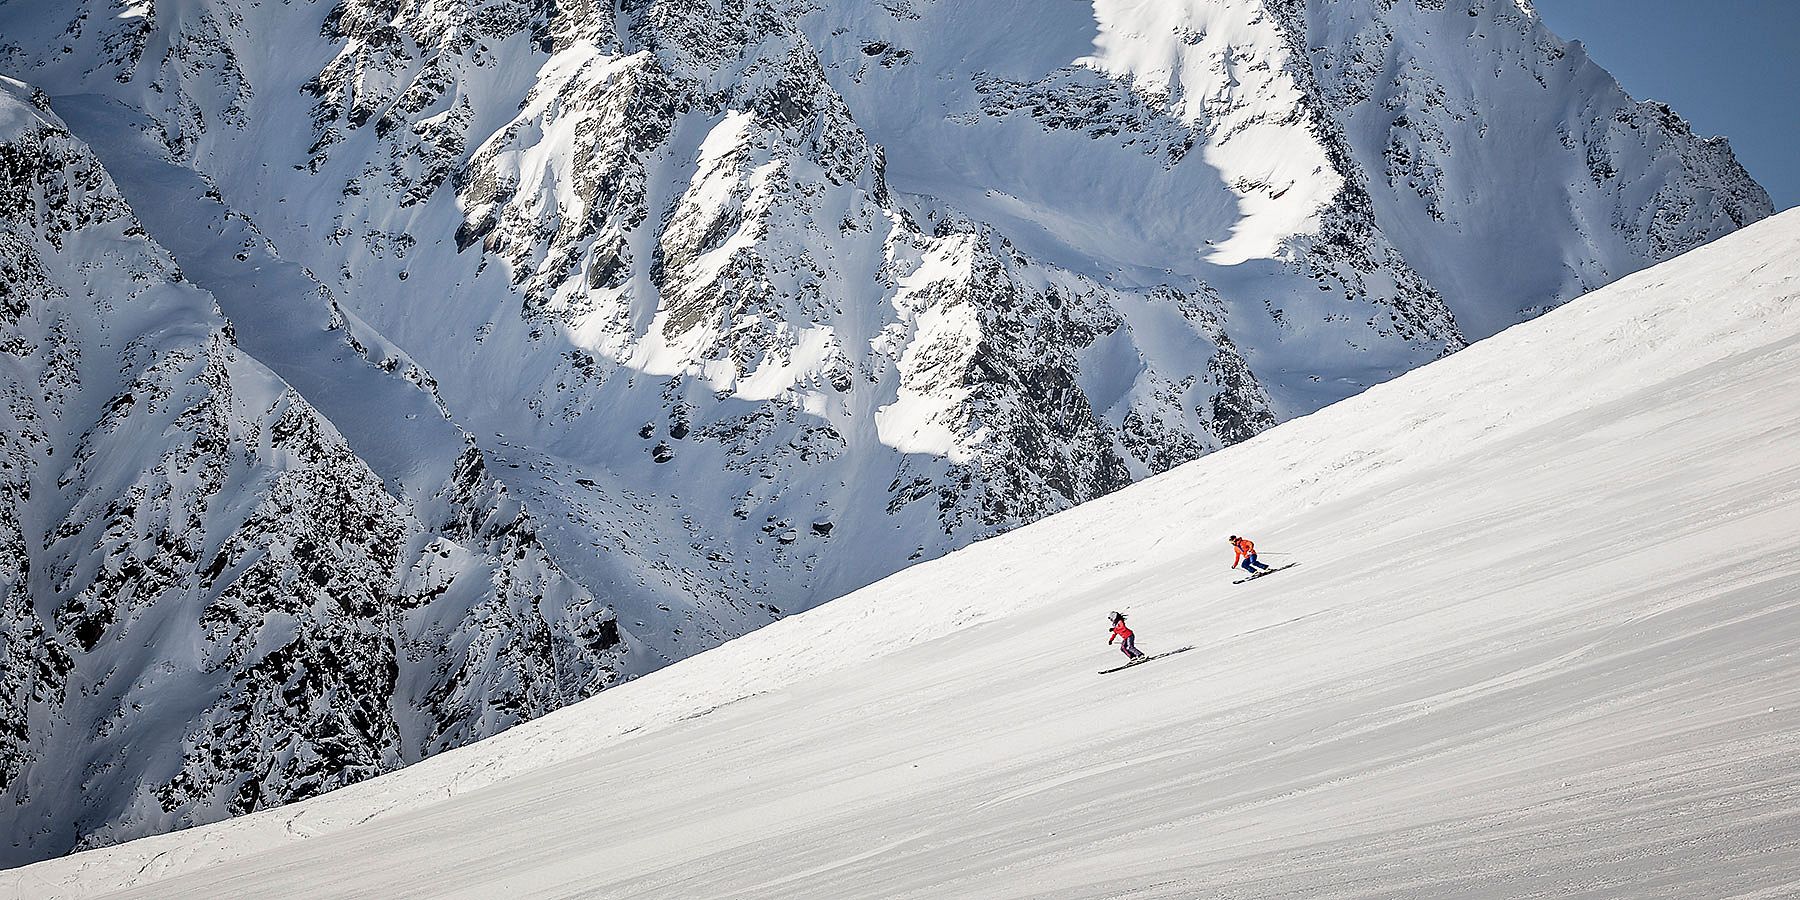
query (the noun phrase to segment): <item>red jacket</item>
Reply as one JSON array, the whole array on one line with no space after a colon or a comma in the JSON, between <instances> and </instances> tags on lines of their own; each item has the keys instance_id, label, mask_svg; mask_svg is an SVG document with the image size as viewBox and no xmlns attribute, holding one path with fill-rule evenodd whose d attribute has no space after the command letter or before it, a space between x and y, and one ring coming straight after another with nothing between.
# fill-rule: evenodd
<instances>
[{"instance_id":1,"label":"red jacket","mask_svg":"<svg viewBox=\"0 0 1800 900\"><path fill-rule=\"evenodd\" d=\"M1240 538L1232 544L1236 551L1236 556L1234 560L1233 567L1237 566L1245 557L1256 554L1253 542L1246 538Z\"/></svg>"},{"instance_id":2,"label":"red jacket","mask_svg":"<svg viewBox=\"0 0 1800 900\"><path fill-rule=\"evenodd\" d=\"M1127 626L1122 619L1113 626L1108 642L1110 646L1116 639L1124 639L1133 637L1133 632Z\"/></svg>"}]
</instances>

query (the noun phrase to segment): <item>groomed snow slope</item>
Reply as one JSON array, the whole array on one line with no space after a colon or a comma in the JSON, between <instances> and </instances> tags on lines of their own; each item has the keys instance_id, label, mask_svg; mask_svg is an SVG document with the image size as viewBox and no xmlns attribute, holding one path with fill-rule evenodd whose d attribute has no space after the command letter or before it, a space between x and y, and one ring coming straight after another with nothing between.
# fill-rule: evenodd
<instances>
[{"instance_id":1,"label":"groomed snow slope","mask_svg":"<svg viewBox=\"0 0 1800 900\"><path fill-rule=\"evenodd\" d=\"M10 896L253 897L948 897L1791 896L1800 890L1800 279L1800 213L1788 213L1645 272L1365 394L1102 500L946 557L492 739L305 803L0 875ZM1111 608L1128 609L1146 650L1195 649L1124 673L1095 675L1120 657L1102 643ZM1241 530L1292 571L1233 587L1224 535Z\"/></svg>"}]
</instances>

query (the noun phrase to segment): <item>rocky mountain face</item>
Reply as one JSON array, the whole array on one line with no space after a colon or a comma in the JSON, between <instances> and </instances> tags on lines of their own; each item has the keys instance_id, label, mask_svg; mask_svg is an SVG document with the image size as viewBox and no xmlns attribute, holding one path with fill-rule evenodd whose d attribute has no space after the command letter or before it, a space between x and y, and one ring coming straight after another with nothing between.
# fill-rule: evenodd
<instances>
[{"instance_id":1,"label":"rocky mountain face","mask_svg":"<svg viewBox=\"0 0 1800 900\"><path fill-rule=\"evenodd\" d=\"M624 675L626 655L611 610L561 572L535 537L535 523L469 444L430 498L397 497L304 397L236 346L232 325L147 234L94 155L49 110L49 98L7 81L0 84L0 323L6 426L0 438L0 659L0 785L6 790L10 862L235 814L336 787L481 737L593 693Z\"/></svg>"},{"instance_id":2,"label":"rocky mountain face","mask_svg":"<svg viewBox=\"0 0 1800 900\"><path fill-rule=\"evenodd\" d=\"M5 523L20 568L2 584L6 665L0 751L13 863L247 811L321 791L477 738L932 557L1230 445L1771 212L1722 140L1697 138L1666 106L1635 102L1579 50L1548 33L1522 0L1190 0L1153 4L1115 0L614 0L85 0L53 5L0 1L0 71L19 79L6 114L8 400Z\"/></svg>"}]
</instances>

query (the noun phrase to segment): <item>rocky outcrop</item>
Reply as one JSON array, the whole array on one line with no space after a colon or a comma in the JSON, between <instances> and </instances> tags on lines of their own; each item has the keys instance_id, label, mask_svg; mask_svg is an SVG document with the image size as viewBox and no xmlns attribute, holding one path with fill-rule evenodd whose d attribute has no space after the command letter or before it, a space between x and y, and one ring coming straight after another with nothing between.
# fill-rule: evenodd
<instances>
[{"instance_id":1,"label":"rocky outcrop","mask_svg":"<svg viewBox=\"0 0 1800 900\"><path fill-rule=\"evenodd\" d=\"M610 611L561 573L535 538L533 520L485 471L475 447L441 495L416 503L394 494L304 398L236 347L229 324L149 238L94 156L48 111L46 99L10 82L0 97L0 235L8 262L1 276L6 413L0 530L9 566L0 585L0 640L7 663L0 685L0 786L7 798L5 859L16 862L284 803L381 773L588 696L623 675L623 640Z\"/></svg>"}]
</instances>

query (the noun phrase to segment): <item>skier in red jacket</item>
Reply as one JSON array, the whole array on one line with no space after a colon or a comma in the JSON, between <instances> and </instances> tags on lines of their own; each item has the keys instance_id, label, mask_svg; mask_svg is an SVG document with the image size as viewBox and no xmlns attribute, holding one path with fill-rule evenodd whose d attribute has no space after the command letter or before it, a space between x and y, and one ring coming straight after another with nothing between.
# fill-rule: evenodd
<instances>
[{"instance_id":1,"label":"skier in red jacket","mask_svg":"<svg viewBox=\"0 0 1800 900\"><path fill-rule=\"evenodd\" d=\"M1114 610L1110 616L1113 628L1108 642L1110 646L1117 639L1122 639L1121 649L1127 655L1128 659L1134 662L1147 656L1135 647L1135 637L1133 632L1125 623L1125 615Z\"/></svg>"}]
</instances>

